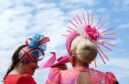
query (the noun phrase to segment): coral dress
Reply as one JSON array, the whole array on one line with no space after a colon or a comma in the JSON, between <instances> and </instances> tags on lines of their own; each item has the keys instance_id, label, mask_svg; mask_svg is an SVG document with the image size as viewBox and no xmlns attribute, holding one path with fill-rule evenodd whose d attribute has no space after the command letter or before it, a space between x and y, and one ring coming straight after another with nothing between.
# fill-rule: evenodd
<instances>
[{"instance_id":1,"label":"coral dress","mask_svg":"<svg viewBox=\"0 0 129 84\"><path fill-rule=\"evenodd\" d=\"M90 68L83 68L78 67L74 68L66 70L61 70L57 68L52 68L50 71L48 78L46 82L46 84L76 84L77 82L78 77L80 73L81 72L85 72L83 71L88 72L89 72L92 83L93 84L116 84L116 77L112 74L114 73L109 72L103 73L105 72L101 72L97 70Z\"/></svg>"},{"instance_id":2,"label":"coral dress","mask_svg":"<svg viewBox=\"0 0 129 84\"><path fill-rule=\"evenodd\" d=\"M15 74L11 74L7 76L4 82L4 84L36 84L35 80L33 79L31 75L27 74L19 75Z\"/></svg>"}]
</instances>

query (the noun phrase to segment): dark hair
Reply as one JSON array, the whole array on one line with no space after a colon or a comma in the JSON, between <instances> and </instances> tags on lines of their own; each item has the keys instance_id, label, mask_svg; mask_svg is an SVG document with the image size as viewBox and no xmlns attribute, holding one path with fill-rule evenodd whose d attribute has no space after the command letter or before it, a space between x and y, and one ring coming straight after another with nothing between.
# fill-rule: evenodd
<instances>
[{"instance_id":1,"label":"dark hair","mask_svg":"<svg viewBox=\"0 0 129 84\"><path fill-rule=\"evenodd\" d=\"M6 77L17 65L20 61L18 55L21 49L27 45L23 45L19 47L14 53L12 57L12 62L5 75L3 79L3 81L4 81Z\"/></svg>"}]
</instances>

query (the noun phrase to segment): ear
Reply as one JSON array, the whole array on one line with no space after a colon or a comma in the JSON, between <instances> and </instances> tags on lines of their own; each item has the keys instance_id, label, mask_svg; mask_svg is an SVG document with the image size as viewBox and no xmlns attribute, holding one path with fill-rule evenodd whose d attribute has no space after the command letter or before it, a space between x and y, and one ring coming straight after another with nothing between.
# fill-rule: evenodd
<instances>
[{"instance_id":1,"label":"ear","mask_svg":"<svg viewBox=\"0 0 129 84\"><path fill-rule=\"evenodd\" d=\"M70 56L70 62L74 68L75 65L75 57L74 56Z\"/></svg>"}]
</instances>

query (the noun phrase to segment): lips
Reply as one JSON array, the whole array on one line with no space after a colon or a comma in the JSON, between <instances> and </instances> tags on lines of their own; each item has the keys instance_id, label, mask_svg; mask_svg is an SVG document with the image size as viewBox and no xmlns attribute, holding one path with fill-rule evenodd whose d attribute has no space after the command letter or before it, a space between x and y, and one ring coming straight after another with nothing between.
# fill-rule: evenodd
<instances>
[{"instance_id":1,"label":"lips","mask_svg":"<svg viewBox=\"0 0 129 84\"><path fill-rule=\"evenodd\" d=\"M32 75L33 75L36 69L36 68L33 67L32 70Z\"/></svg>"},{"instance_id":2,"label":"lips","mask_svg":"<svg viewBox=\"0 0 129 84\"><path fill-rule=\"evenodd\" d=\"M31 69L34 71L37 69L34 67Z\"/></svg>"}]
</instances>

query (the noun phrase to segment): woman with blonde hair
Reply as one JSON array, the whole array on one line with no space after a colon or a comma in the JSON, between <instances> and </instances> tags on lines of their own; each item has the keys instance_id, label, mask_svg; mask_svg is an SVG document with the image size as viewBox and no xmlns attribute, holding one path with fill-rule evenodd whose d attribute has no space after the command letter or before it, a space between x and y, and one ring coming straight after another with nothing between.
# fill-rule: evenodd
<instances>
[{"instance_id":1,"label":"woman with blonde hair","mask_svg":"<svg viewBox=\"0 0 129 84\"><path fill-rule=\"evenodd\" d=\"M76 24L71 21L69 22L74 26L76 27L76 30L70 27L69 28L73 30L67 37L66 43L66 47L70 57L70 61L73 67L73 68L66 70L61 70L57 68L53 68L50 72L46 83L49 84L118 84L116 78L113 73L109 72L102 72L98 70L91 68L89 68L89 64L96 59L98 53L99 55L103 61L105 64L105 62L102 56L103 54L107 58L102 49L98 46L101 45L104 47L105 47L110 50L105 44L106 43L104 39L103 41L104 35L105 34L102 30L101 32L98 27L93 25L89 22L89 13L88 16L88 23L85 23L85 15L84 17L84 21L83 23L77 15L78 20L74 18L74 22L76 22ZM113 38L106 38L109 39L115 39Z\"/></svg>"}]
</instances>

